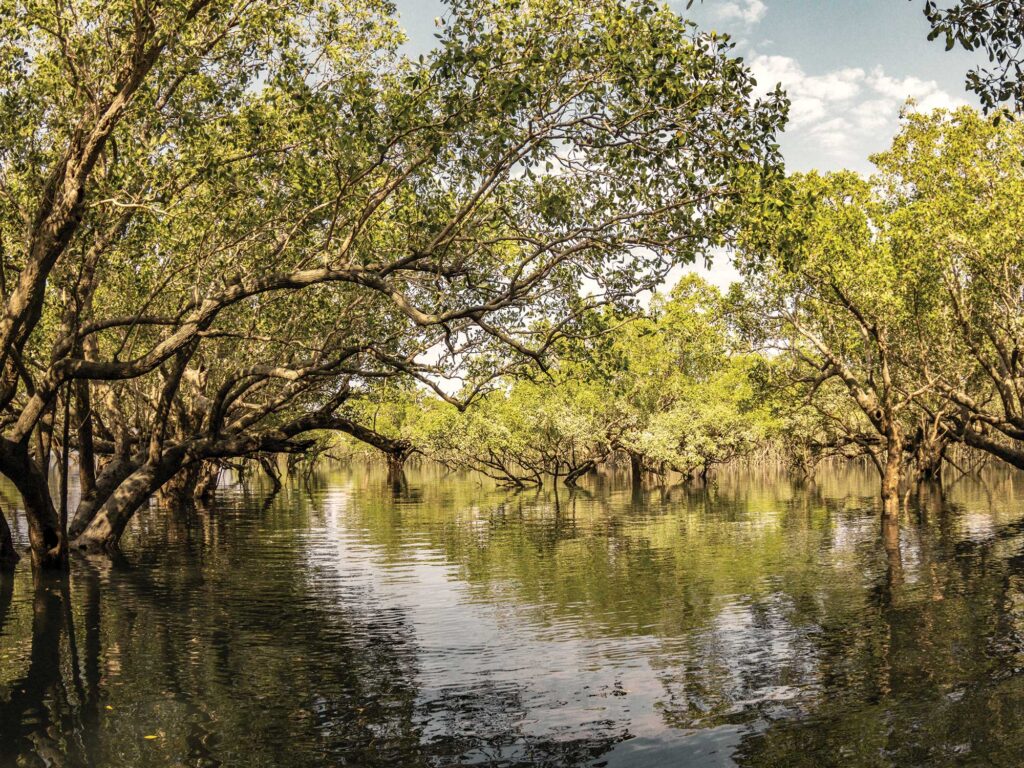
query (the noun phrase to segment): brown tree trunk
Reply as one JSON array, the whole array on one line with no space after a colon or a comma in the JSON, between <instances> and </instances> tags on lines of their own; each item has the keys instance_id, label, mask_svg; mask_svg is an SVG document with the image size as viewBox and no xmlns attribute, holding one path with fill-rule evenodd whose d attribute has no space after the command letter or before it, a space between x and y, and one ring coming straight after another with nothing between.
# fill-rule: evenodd
<instances>
[{"instance_id":1,"label":"brown tree trunk","mask_svg":"<svg viewBox=\"0 0 1024 768\"><path fill-rule=\"evenodd\" d=\"M160 501L179 509L189 506L195 499L200 477L200 463L196 462L182 468L161 486L157 492Z\"/></svg>"},{"instance_id":2,"label":"brown tree trunk","mask_svg":"<svg viewBox=\"0 0 1024 768\"><path fill-rule=\"evenodd\" d=\"M193 496L194 500L198 502L206 502L212 497L216 489L220 476L221 467L216 462L203 462L201 465L198 478Z\"/></svg>"},{"instance_id":3,"label":"brown tree trunk","mask_svg":"<svg viewBox=\"0 0 1024 768\"><path fill-rule=\"evenodd\" d=\"M69 526L69 539L74 540L85 530L92 521L99 509L116 490L127 477L140 466L139 461L134 461L122 456L115 456L101 471L90 493L86 494L84 490L74 516Z\"/></svg>"},{"instance_id":4,"label":"brown tree trunk","mask_svg":"<svg viewBox=\"0 0 1024 768\"><path fill-rule=\"evenodd\" d=\"M597 466L595 461L590 460L569 472L564 479L564 484L568 487L576 487L579 478L593 471Z\"/></svg>"},{"instance_id":5,"label":"brown tree trunk","mask_svg":"<svg viewBox=\"0 0 1024 768\"><path fill-rule=\"evenodd\" d=\"M401 451L389 452L385 453L387 466L387 475L388 483L397 489L404 489L407 485L407 480L404 471L404 465L409 455L407 451L403 450Z\"/></svg>"},{"instance_id":6,"label":"brown tree trunk","mask_svg":"<svg viewBox=\"0 0 1024 768\"><path fill-rule=\"evenodd\" d=\"M643 456L637 453L630 452L631 481L634 488L642 488Z\"/></svg>"},{"instance_id":7,"label":"brown tree trunk","mask_svg":"<svg viewBox=\"0 0 1024 768\"><path fill-rule=\"evenodd\" d=\"M14 547L11 530L5 517L2 510L0 510L0 571L13 569L20 558Z\"/></svg>"},{"instance_id":8,"label":"brown tree trunk","mask_svg":"<svg viewBox=\"0 0 1024 768\"><path fill-rule=\"evenodd\" d=\"M120 539L127 525L137 510L180 470L184 456L176 452L155 463L147 462L127 477L102 505L86 528L75 540L74 546L91 551L118 552Z\"/></svg>"},{"instance_id":9,"label":"brown tree trunk","mask_svg":"<svg viewBox=\"0 0 1024 768\"><path fill-rule=\"evenodd\" d=\"M944 439L924 440L917 448L917 472L919 480L925 482L939 482L942 478L942 469L948 444Z\"/></svg>"},{"instance_id":10,"label":"brown tree trunk","mask_svg":"<svg viewBox=\"0 0 1024 768\"><path fill-rule=\"evenodd\" d=\"M66 570L68 566L67 540L61 527L58 514L50 493L45 472L30 458L24 446L8 444L3 452L3 469L22 497L26 516L28 522L32 564L34 568L48 570Z\"/></svg>"},{"instance_id":11,"label":"brown tree trunk","mask_svg":"<svg viewBox=\"0 0 1024 768\"><path fill-rule=\"evenodd\" d=\"M95 494L97 484L91 411L91 399L88 381L83 379L75 381L75 409L78 450L78 463L81 499Z\"/></svg>"},{"instance_id":12,"label":"brown tree trunk","mask_svg":"<svg viewBox=\"0 0 1024 768\"><path fill-rule=\"evenodd\" d=\"M903 443L901 430L895 425L887 429L886 455L882 473L882 484L881 493L883 510L882 511L883 517L897 521L899 512L899 487L902 479L903 459Z\"/></svg>"},{"instance_id":13,"label":"brown tree trunk","mask_svg":"<svg viewBox=\"0 0 1024 768\"><path fill-rule=\"evenodd\" d=\"M271 481L272 485L272 494L278 493L282 487L282 483L280 477L280 472L277 461L277 457L265 455L261 455L258 460L265 473Z\"/></svg>"}]
</instances>

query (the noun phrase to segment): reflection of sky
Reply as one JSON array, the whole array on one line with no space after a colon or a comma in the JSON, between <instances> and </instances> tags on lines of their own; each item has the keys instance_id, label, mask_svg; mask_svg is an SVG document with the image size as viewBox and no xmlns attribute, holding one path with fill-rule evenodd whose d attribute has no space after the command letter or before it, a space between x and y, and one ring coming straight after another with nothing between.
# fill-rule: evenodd
<instances>
[{"instance_id":1,"label":"reflection of sky","mask_svg":"<svg viewBox=\"0 0 1024 768\"><path fill-rule=\"evenodd\" d=\"M163 722L168 732L189 734L188 707L211 711L202 733L223 731L225 748L239 748L231 716L252 723L244 702L224 703L240 690L257 699L264 729L294 716L314 717L320 738L333 755L385 756L398 740L418 741L435 765L519 759L522 764L590 766L599 758L614 768L810 764L862 743L870 746L848 765L877 765L878 749L902 751L886 764L953 765L957 760L896 759L921 753L959 755L969 746L977 759L1024 753L1024 740L1014 718L988 717L1024 703L1023 497L1018 473L986 471L980 478L947 479L945 511L904 515L899 553L882 550L872 472L825 465L814 489L791 487L780 472L756 467L718 473L711 489L678 486L635 495L608 474L573 495L562 493L557 514L550 493L504 494L471 480L414 470L408 491L396 499L373 472L337 471L316 484L311 506L286 492L272 506L233 505L228 489L211 517L169 518L161 508L143 514L133 533L152 536L165 521L171 539L150 538L148 554L129 550L137 568L105 572L103 688L120 724L109 748L122 755L122 737L135 744L149 722ZM0 636L0 685L23 676L36 652L30 574L22 568L11 615ZM283 745L265 731L253 746L253 755ZM235 557L254 556L261 570L236 569ZM181 549L186 519L199 524L187 549ZM297 727L293 748L313 749ZM173 738L149 746L175 749Z\"/></svg>"},{"instance_id":2,"label":"reflection of sky","mask_svg":"<svg viewBox=\"0 0 1024 768\"><path fill-rule=\"evenodd\" d=\"M943 529L905 523L897 566L880 547L873 469L853 466L837 471L821 470L817 489L797 491L774 473L723 472L708 495L677 488L635 500L625 491L575 496L555 517L546 495L494 507L494 496L433 492L445 486L425 480L408 500L392 503L366 480L340 474L323 500L325 525L308 538L309 556L316 564L314 590L341 608L372 606L379 621L401 621L415 656L416 724L425 743L463 734L471 758L524 757L518 745L583 740L604 744L623 739L603 758L618 768L669 765L729 766L751 734L767 734L779 723L804 723L823 709L856 705L877 686L908 685L919 679L899 667L919 651L915 615L923 609L945 622L948 595L968 574L941 560ZM966 479L948 488L948 518L960 541L987 548L1021 518L1015 473L992 473L985 479ZM920 680L957 678L937 666ZM1012 645L1018 623L1014 618L1002 643ZM469 747L497 742L490 757ZM900 624L892 624L890 604L902 606ZM1018 546L1019 534L1004 544L1006 557Z\"/></svg>"},{"instance_id":3,"label":"reflection of sky","mask_svg":"<svg viewBox=\"0 0 1024 768\"><path fill-rule=\"evenodd\" d=\"M630 734L656 736L664 727L653 706L660 692L660 684L644 658L644 650L652 646L651 639L587 639L579 636L578 626L536 624L532 609L509 601L479 602L458 576L459 568L430 552L407 550L400 565L387 565L344 518L348 493L334 492L325 499L327 527L312 543L311 556L322 565L335 563L342 595L358 594L373 602L397 607L412 628L418 651L418 706L427 712L448 695L474 692L507 693L507 700L520 702L522 709L509 724L526 734L545 738L561 732L577 737L582 723L585 730L620 733L628 722ZM436 737L447 724L442 717L424 723L424 739ZM558 629L565 630L565 638L555 636Z\"/></svg>"},{"instance_id":4,"label":"reflection of sky","mask_svg":"<svg viewBox=\"0 0 1024 768\"><path fill-rule=\"evenodd\" d=\"M495 572L486 589L465 581L464 565L449 561L416 526L396 522L400 552L372 544L353 509L359 489L336 485L324 499L326 527L310 539L310 557L318 564L315 588L341 601L384 606L403 620L415 641L417 664L417 713L424 740L443 737L454 727L486 732L488 728L507 729L538 739L628 735L634 737L616 747L611 765L655 765L669 757L711 765L730 765L729 755L744 733L763 726L765 716L795 716L810 706L820 693L815 649L806 627L792 622L793 604L771 574L763 574L764 594L756 600L743 593L713 595L714 608L706 625L683 635L666 634L665 625L639 626L625 635L605 604L598 617L587 613L585 604L552 606L517 595L513 575ZM784 500L761 500L758 512L730 521L727 547L756 548L761 537L782 535ZM837 520L829 546L845 568L854 566L856 545L874 537L873 517ZM477 508L461 513L451 509L453 524L486 542L487 521ZM643 520L648 535L669 539L678 522L670 513ZM651 615L670 621L675 610L685 626L688 606L651 606ZM560 568L575 568L587 551L580 548L576 559L558 558ZM622 619L630 621L632 604L621 603ZM473 706L485 709L492 721L483 723ZM564 554L576 540L558 542ZM663 599L654 594L634 599Z\"/></svg>"}]
</instances>

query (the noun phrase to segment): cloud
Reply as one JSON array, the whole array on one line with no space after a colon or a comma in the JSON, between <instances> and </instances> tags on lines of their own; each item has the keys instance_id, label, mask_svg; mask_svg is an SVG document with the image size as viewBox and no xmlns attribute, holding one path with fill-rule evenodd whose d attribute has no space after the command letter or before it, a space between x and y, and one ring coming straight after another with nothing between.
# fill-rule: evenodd
<instances>
[{"instance_id":1,"label":"cloud","mask_svg":"<svg viewBox=\"0 0 1024 768\"><path fill-rule=\"evenodd\" d=\"M799 146L801 155L814 157L818 166L863 166L869 153L883 149L896 130L899 112L907 99L914 99L917 110L930 111L936 108L955 108L965 103L942 90L935 81L913 77L897 78L886 74L881 66L870 70L855 67L841 68L815 75L808 74L794 58L777 55L756 55L749 64L762 89L768 91L780 82L791 100L790 121L786 134L794 146Z\"/></svg>"},{"instance_id":2,"label":"cloud","mask_svg":"<svg viewBox=\"0 0 1024 768\"><path fill-rule=\"evenodd\" d=\"M717 16L724 22L738 21L748 26L756 24L762 20L767 12L767 6L763 0L731 0L716 7Z\"/></svg>"}]
</instances>

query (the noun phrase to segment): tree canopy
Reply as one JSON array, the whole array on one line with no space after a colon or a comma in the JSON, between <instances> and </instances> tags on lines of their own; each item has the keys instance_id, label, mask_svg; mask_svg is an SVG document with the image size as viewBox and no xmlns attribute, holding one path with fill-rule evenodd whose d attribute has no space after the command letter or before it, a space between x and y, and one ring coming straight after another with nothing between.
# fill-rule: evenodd
<instances>
[{"instance_id":1,"label":"tree canopy","mask_svg":"<svg viewBox=\"0 0 1024 768\"><path fill-rule=\"evenodd\" d=\"M945 3L938 0L925 0L924 12L932 28L928 39L943 38L947 51L959 46L968 51L982 51L986 56L990 65L980 65L967 74L966 82L968 89L977 93L987 111L996 110L1007 104L1013 112L1018 112L1024 102L1024 60L1021 42L1024 37L1024 5L1018 0L963 0L953 3Z\"/></svg>"},{"instance_id":2,"label":"tree canopy","mask_svg":"<svg viewBox=\"0 0 1024 768\"><path fill-rule=\"evenodd\" d=\"M748 194L779 166L775 134L785 115L784 97L755 98L752 78L725 37L700 32L672 12L651 2L467 0L452 3L432 52L415 62L402 55L391 5L381 0L307 0L283 5L252 0L37 3L9 0L0 14L3 64L0 80L0 289L6 306L0 322L0 471L14 481L25 500L36 561L59 564L65 559L64 516L82 546L113 546L138 504L184 472L193 478L229 457L302 450L312 429L358 430L338 409L382 378L412 376L450 399L444 380L460 376L467 401L481 394L492 378L541 359L554 342L577 331L585 313L599 306L627 307L637 292L657 285L670 268L730 239ZM80 457L84 504L69 513L53 502L45 481L55 444L63 461L72 447Z\"/></svg>"}]
</instances>

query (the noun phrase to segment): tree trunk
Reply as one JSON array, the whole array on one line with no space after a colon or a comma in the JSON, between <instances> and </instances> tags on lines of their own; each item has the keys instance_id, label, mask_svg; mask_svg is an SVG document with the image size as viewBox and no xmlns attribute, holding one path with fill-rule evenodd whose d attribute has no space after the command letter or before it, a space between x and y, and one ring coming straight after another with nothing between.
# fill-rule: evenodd
<instances>
[{"instance_id":1,"label":"tree trunk","mask_svg":"<svg viewBox=\"0 0 1024 768\"><path fill-rule=\"evenodd\" d=\"M14 547L12 535L10 528L2 510L0 510L0 571L13 569L20 558Z\"/></svg>"},{"instance_id":2,"label":"tree trunk","mask_svg":"<svg viewBox=\"0 0 1024 768\"><path fill-rule=\"evenodd\" d=\"M160 501L168 504L177 509L184 508L192 504L195 498L200 478L200 463L196 462L183 467L161 486L157 491Z\"/></svg>"},{"instance_id":3,"label":"tree trunk","mask_svg":"<svg viewBox=\"0 0 1024 768\"><path fill-rule=\"evenodd\" d=\"M882 513L885 518L897 521L899 510L899 487L902 479L903 459L903 443L901 431L898 427L892 426L887 431L886 455L883 467L881 495L883 508Z\"/></svg>"},{"instance_id":4,"label":"tree trunk","mask_svg":"<svg viewBox=\"0 0 1024 768\"><path fill-rule=\"evenodd\" d=\"M122 456L115 456L102 470L92 489L91 493L83 493L78 506L69 527L69 538L73 540L80 536L92 521L99 509L118 488L125 479L140 466L139 461L134 461Z\"/></svg>"},{"instance_id":5,"label":"tree trunk","mask_svg":"<svg viewBox=\"0 0 1024 768\"><path fill-rule=\"evenodd\" d=\"M19 446L13 450L4 451L4 472L15 486L22 498L28 523L32 563L34 568L46 570L67 570L68 564L67 540L60 525L59 517L50 494L46 475L28 455L27 449Z\"/></svg>"},{"instance_id":6,"label":"tree trunk","mask_svg":"<svg viewBox=\"0 0 1024 768\"><path fill-rule=\"evenodd\" d=\"M642 487L643 459L641 454L630 452L631 481L635 489Z\"/></svg>"},{"instance_id":7,"label":"tree trunk","mask_svg":"<svg viewBox=\"0 0 1024 768\"><path fill-rule=\"evenodd\" d=\"M925 482L940 482L942 477L941 473L947 447L947 442L940 440L923 442L918 448L917 455L917 471L919 480Z\"/></svg>"},{"instance_id":8,"label":"tree trunk","mask_svg":"<svg viewBox=\"0 0 1024 768\"><path fill-rule=\"evenodd\" d=\"M386 452L387 472L387 482L397 489L404 489L407 485L407 480L404 471L404 464L408 457L407 451Z\"/></svg>"},{"instance_id":9,"label":"tree trunk","mask_svg":"<svg viewBox=\"0 0 1024 768\"><path fill-rule=\"evenodd\" d=\"M277 462L277 457L273 457L266 455L261 455L258 460L265 473L271 481L272 485L272 494L278 493L282 487L279 468Z\"/></svg>"},{"instance_id":10,"label":"tree trunk","mask_svg":"<svg viewBox=\"0 0 1024 768\"><path fill-rule=\"evenodd\" d=\"M812 480L815 464L816 463L811 450L805 446L799 446L791 451L789 458L789 467L792 474L794 483L798 485L802 485Z\"/></svg>"},{"instance_id":11,"label":"tree trunk","mask_svg":"<svg viewBox=\"0 0 1024 768\"><path fill-rule=\"evenodd\" d=\"M95 492L97 483L92 424L90 386L88 380L80 379L75 382L75 409L78 450L78 462L81 498L91 497Z\"/></svg>"},{"instance_id":12,"label":"tree trunk","mask_svg":"<svg viewBox=\"0 0 1024 768\"><path fill-rule=\"evenodd\" d=\"M590 460L569 472L564 479L564 484L568 487L576 487L579 478L593 471L597 466L595 461Z\"/></svg>"},{"instance_id":13,"label":"tree trunk","mask_svg":"<svg viewBox=\"0 0 1024 768\"><path fill-rule=\"evenodd\" d=\"M182 457L172 455L164 457L156 463L147 462L132 473L102 505L86 528L75 540L75 546L90 551L104 551L114 553L118 552L120 539L128 523L139 508L181 469Z\"/></svg>"},{"instance_id":14,"label":"tree trunk","mask_svg":"<svg viewBox=\"0 0 1024 768\"><path fill-rule=\"evenodd\" d=\"M216 462L202 462L198 479L193 497L196 502L205 502L210 500L214 493L219 481L221 468Z\"/></svg>"}]
</instances>

